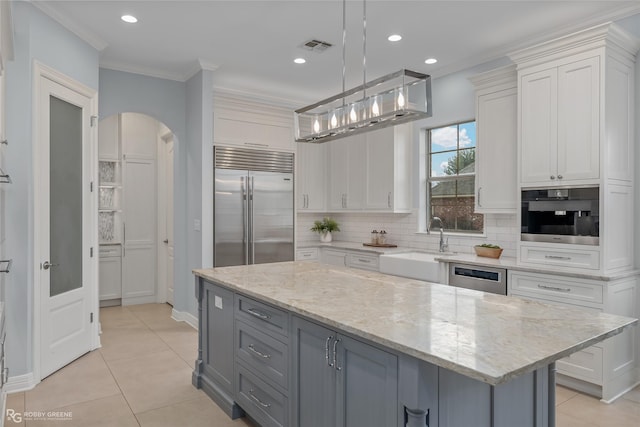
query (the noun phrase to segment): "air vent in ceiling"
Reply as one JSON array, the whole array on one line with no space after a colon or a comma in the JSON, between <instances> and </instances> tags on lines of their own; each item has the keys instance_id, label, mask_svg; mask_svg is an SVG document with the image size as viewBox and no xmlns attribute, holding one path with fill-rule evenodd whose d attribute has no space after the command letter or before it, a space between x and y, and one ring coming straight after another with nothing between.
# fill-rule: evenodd
<instances>
[{"instance_id":1,"label":"air vent in ceiling","mask_svg":"<svg viewBox=\"0 0 640 427\"><path fill-rule=\"evenodd\" d=\"M300 47L304 48L304 49L319 53L323 52L332 46L332 44L331 43L315 39L312 39L307 41L300 45Z\"/></svg>"}]
</instances>

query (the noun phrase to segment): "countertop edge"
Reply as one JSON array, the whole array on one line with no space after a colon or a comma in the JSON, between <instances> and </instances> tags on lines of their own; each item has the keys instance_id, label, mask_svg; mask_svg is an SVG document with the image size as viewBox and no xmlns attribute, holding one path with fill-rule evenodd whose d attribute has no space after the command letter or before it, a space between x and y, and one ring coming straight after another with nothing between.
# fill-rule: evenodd
<instances>
[{"instance_id":1,"label":"countertop edge","mask_svg":"<svg viewBox=\"0 0 640 427\"><path fill-rule=\"evenodd\" d=\"M499 385L521 375L548 365L553 362L592 345L605 339L619 334L625 329L638 324L638 319L631 319L625 324L606 333L598 335L540 360L534 361L504 375L496 376L488 375L450 361L432 354L426 353L385 338L339 322L312 312L306 311L253 291L249 289L241 288L224 280L209 277L205 269L193 269L193 274L203 279L210 281L239 293L274 306L302 316L327 326L370 341L394 352L398 352L455 372L473 379L495 386Z\"/></svg>"}]
</instances>

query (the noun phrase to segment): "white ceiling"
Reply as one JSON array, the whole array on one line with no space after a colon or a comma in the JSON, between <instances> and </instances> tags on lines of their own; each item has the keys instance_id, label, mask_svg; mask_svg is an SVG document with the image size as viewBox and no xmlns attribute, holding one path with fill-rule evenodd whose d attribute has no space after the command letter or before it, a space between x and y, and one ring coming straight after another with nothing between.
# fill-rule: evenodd
<instances>
[{"instance_id":1,"label":"white ceiling","mask_svg":"<svg viewBox=\"0 0 640 427\"><path fill-rule=\"evenodd\" d=\"M32 2L102 52L100 66L178 80L186 80L196 71L199 63L216 70L214 86L237 92L279 99L291 105L316 101L340 92L342 83L342 4L341 0L181 1L59 1ZM596 24L640 13L640 1L433 1L367 0L367 80L405 68L438 76L501 57L510 51ZM362 83L362 0L347 0L347 88ZM298 46L312 37L329 42L335 46L320 54L306 51ZM137 15L139 22L133 25L122 22L119 17L126 13ZM400 33L404 39L397 43L387 42L387 35ZM300 55L308 59L305 65L295 65L292 60ZM439 62L431 66L423 64L426 57L437 57Z\"/></svg>"}]
</instances>

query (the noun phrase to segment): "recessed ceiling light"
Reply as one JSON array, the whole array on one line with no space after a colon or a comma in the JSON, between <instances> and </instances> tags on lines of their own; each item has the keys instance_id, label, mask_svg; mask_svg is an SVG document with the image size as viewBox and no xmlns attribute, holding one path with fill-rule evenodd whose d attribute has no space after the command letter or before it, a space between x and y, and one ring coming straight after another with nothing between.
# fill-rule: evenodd
<instances>
[{"instance_id":1,"label":"recessed ceiling light","mask_svg":"<svg viewBox=\"0 0 640 427\"><path fill-rule=\"evenodd\" d=\"M394 42L400 41L402 38L402 36L397 34L392 34L394 35L390 35L388 38L389 41Z\"/></svg>"},{"instance_id":2,"label":"recessed ceiling light","mask_svg":"<svg viewBox=\"0 0 640 427\"><path fill-rule=\"evenodd\" d=\"M127 23L137 23L138 21L138 20L135 16L131 15L123 15L122 17L121 15L121 20Z\"/></svg>"},{"instance_id":3,"label":"recessed ceiling light","mask_svg":"<svg viewBox=\"0 0 640 427\"><path fill-rule=\"evenodd\" d=\"M429 58L425 60L425 64L430 64L428 65L434 64L438 62L437 59L433 58Z\"/></svg>"},{"instance_id":4,"label":"recessed ceiling light","mask_svg":"<svg viewBox=\"0 0 640 427\"><path fill-rule=\"evenodd\" d=\"M306 60L303 58L298 58L294 59L294 61L296 64L302 64L306 63Z\"/></svg>"}]
</instances>

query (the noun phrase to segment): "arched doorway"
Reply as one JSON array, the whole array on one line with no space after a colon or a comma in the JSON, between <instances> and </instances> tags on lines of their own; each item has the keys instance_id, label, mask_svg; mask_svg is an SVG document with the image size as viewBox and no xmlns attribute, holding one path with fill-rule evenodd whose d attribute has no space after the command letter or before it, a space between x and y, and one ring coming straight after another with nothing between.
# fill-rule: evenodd
<instances>
[{"instance_id":1,"label":"arched doorway","mask_svg":"<svg viewBox=\"0 0 640 427\"><path fill-rule=\"evenodd\" d=\"M163 302L173 303L173 150L174 136L170 129L154 118L144 114L128 112L112 115L99 122L99 208L100 274L99 284L100 306L123 305Z\"/></svg>"}]
</instances>

